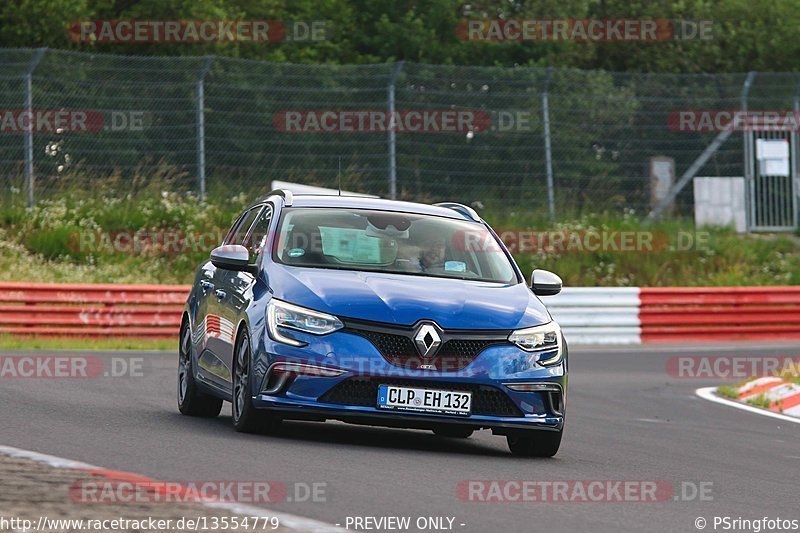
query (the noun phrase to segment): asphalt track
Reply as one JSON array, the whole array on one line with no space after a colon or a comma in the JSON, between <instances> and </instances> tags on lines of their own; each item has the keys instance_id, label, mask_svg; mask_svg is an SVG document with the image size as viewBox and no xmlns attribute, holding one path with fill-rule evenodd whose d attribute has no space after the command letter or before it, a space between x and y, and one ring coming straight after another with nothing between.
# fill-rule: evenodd
<instances>
[{"instance_id":1,"label":"asphalt track","mask_svg":"<svg viewBox=\"0 0 800 533\"><path fill-rule=\"evenodd\" d=\"M800 343L743 344L608 348L572 347L567 426L561 450L554 460L520 459L510 456L504 439L483 431L464 441L437 438L430 432L356 426L339 423L288 422L279 436L255 436L235 433L230 426L229 404L218 419L199 419L179 416L175 404L176 354L159 352L124 353L124 358L139 357L146 359L142 377L85 379L0 379L0 443L166 480L270 480L326 483L326 502L272 504L276 510L344 525L348 516L454 516L455 531L636 531L696 531L695 518L704 517L711 532L713 516L800 519L797 503L800 484L800 426L698 399L695 389L721 383L712 379L677 379L666 372L667 359L676 355L798 355ZM713 483L713 501L672 501L648 503L469 503L456 498L456 484L465 479L502 480L667 480L677 487L682 482ZM1 490L13 490L10 480L0 480ZM34 354L18 351L4 355Z\"/></svg>"}]
</instances>

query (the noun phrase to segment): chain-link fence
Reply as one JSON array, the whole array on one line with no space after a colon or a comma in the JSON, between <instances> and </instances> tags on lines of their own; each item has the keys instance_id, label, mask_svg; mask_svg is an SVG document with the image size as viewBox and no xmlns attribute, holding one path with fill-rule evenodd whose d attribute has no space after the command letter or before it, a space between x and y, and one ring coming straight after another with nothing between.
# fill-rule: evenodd
<instances>
[{"instance_id":1,"label":"chain-link fence","mask_svg":"<svg viewBox=\"0 0 800 533\"><path fill-rule=\"evenodd\" d=\"M525 206L561 215L586 210L629 208L644 213L651 207L651 159L660 156L673 159L676 179L692 165L719 133L696 122L676 123L684 110L796 109L800 77L795 74L755 74L751 88L745 90L747 74L684 75L615 73L566 69L467 67L405 63L366 65L308 65L278 64L218 57L135 57L30 49L4 49L0 53L0 183L5 194L33 201L75 188L125 195L153 187L207 196L261 193L276 179L333 187L340 177L343 189L411 199ZM701 176L742 176L744 162L742 133L730 135L699 170ZM690 186L676 198L679 211L692 204ZM465 121L448 123L447 111L467 113ZM26 116L36 124L26 127Z\"/></svg>"}]
</instances>

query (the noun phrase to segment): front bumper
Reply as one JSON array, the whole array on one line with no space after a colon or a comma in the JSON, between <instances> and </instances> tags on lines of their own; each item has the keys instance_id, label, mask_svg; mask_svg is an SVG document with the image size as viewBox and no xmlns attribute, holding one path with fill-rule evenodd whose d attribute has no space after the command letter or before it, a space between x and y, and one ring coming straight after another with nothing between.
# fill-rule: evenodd
<instances>
[{"instance_id":1,"label":"front bumper","mask_svg":"<svg viewBox=\"0 0 800 533\"><path fill-rule=\"evenodd\" d=\"M502 434L504 430L524 429L559 430L563 428L567 386L567 360L566 347L563 361L558 365L543 367L537 363L538 357L512 345L492 346L484 350L466 368L451 372L400 368L389 363L370 341L360 336L341 331L320 337L308 336L301 339L309 344L301 349L274 342L265 333L255 340L255 352L253 403L256 408L278 411L282 417L292 419L334 420L375 425L428 429L445 424L452 424L476 429L487 428ZM471 416L448 415L419 412L386 410L376 407L378 384L394 384L436 389L468 390L473 392L473 407ZM278 362L299 363L341 370L342 374L336 377L296 375L277 391L266 392L271 378L267 370ZM507 386L521 383L540 383L550 385L561 392L520 392L512 390Z\"/></svg>"}]
</instances>

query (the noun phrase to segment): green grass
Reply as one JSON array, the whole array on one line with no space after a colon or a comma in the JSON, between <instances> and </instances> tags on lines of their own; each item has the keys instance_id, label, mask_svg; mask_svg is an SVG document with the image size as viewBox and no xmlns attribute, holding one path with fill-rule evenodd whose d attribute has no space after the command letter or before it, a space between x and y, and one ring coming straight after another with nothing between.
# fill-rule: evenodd
<instances>
[{"instance_id":1,"label":"green grass","mask_svg":"<svg viewBox=\"0 0 800 533\"><path fill-rule=\"evenodd\" d=\"M725 385L718 387L716 392L721 396L732 399L736 400L740 399L739 398L738 390L741 384L733 386Z\"/></svg>"},{"instance_id":2,"label":"green grass","mask_svg":"<svg viewBox=\"0 0 800 533\"><path fill-rule=\"evenodd\" d=\"M177 333L175 339L156 339L75 337L36 337L4 335L0 336L0 350L21 350L26 349L49 350L90 350L94 351L119 350L173 350L177 352Z\"/></svg>"},{"instance_id":3,"label":"green grass","mask_svg":"<svg viewBox=\"0 0 800 533\"><path fill-rule=\"evenodd\" d=\"M571 220L551 225L532 214L510 210L501 214L485 213L484 217L498 230L505 228L536 228L543 231L558 230L570 233L591 232L599 234L621 231L632 232L633 236L644 231L652 232L652 251L621 251L607 250L581 252L579 247L564 253L515 254L515 258L522 269L527 272L535 268L542 268L559 273L567 286L729 286L756 285L800 285L800 239L794 234L763 234L741 235L727 228L708 228L696 229L692 221L681 219L667 220L645 227L640 216L630 215L616 217L600 214L577 217Z\"/></svg>"},{"instance_id":4,"label":"green grass","mask_svg":"<svg viewBox=\"0 0 800 533\"><path fill-rule=\"evenodd\" d=\"M717 388L717 394L721 396L736 400L739 400L739 389L747 383L756 379L755 377L743 381L733 385L724 385ZM749 405L764 409L768 409L772 402L767 398L765 394L761 394L744 401Z\"/></svg>"},{"instance_id":5,"label":"green grass","mask_svg":"<svg viewBox=\"0 0 800 533\"><path fill-rule=\"evenodd\" d=\"M90 193L67 189L54 199L40 199L34 209L26 209L22 195L0 197L0 281L159 283L190 283L195 270L241 210L254 198L240 193L217 194L203 206L192 194L169 192L170 182L145 183L135 195L120 200L118 192L106 185ZM641 216L630 212L623 216L602 213L570 217L551 226L539 211L510 208L482 210L480 214L497 230L586 232L653 231L664 248L651 251L538 251L514 255L527 277L534 268L553 270L561 276L567 286L657 286L800 285L800 239L793 234L739 235L725 228L703 230L704 245L686 250L674 249L679 240L696 235L693 221L683 219L665 220L645 229ZM206 244L180 253L149 248L134 252L115 250L96 238L123 232L159 233L164 231L206 236Z\"/></svg>"},{"instance_id":6,"label":"green grass","mask_svg":"<svg viewBox=\"0 0 800 533\"><path fill-rule=\"evenodd\" d=\"M800 384L800 375L796 374L793 370L787 370L777 375L781 378L786 381L791 383ZM797 368L800 370L800 367Z\"/></svg>"},{"instance_id":7,"label":"green grass","mask_svg":"<svg viewBox=\"0 0 800 533\"><path fill-rule=\"evenodd\" d=\"M771 402L763 393L753 398L747 399L746 403L753 406L765 409L769 409Z\"/></svg>"}]
</instances>

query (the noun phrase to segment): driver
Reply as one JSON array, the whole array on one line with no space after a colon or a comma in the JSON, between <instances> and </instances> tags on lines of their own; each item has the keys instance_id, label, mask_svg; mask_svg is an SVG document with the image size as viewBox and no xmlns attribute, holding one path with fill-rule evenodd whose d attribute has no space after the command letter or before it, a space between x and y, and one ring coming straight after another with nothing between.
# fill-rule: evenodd
<instances>
[{"instance_id":1,"label":"driver","mask_svg":"<svg viewBox=\"0 0 800 533\"><path fill-rule=\"evenodd\" d=\"M446 242L443 236L434 236L423 237L418 244L402 243L399 252L397 262L404 270L417 272L438 271L442 270L444 266L446 251Z\"/></svg>"},{"instance_id":2,"label":"driver","mask_svg":"<svg viewBox=\"0 0 800 533\"><path fill-rule=\"evenodd\" d=\"M427 271L433 269L440 269L444 268L446 249L445 239L441 236L432 236L421 241L419 263L423 271Z\"/></svg>"}]
</instances>

